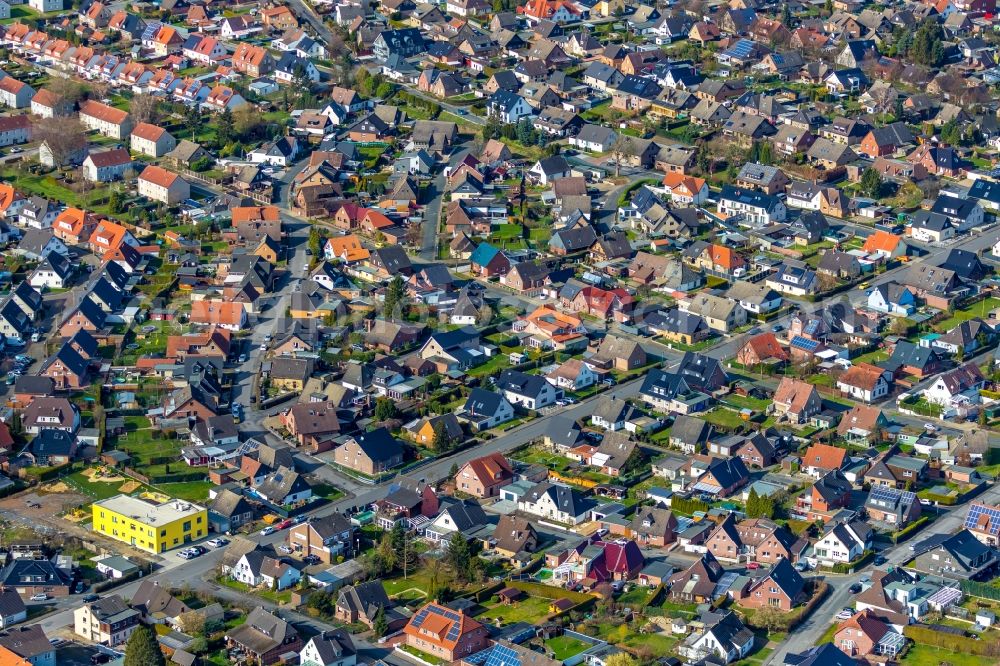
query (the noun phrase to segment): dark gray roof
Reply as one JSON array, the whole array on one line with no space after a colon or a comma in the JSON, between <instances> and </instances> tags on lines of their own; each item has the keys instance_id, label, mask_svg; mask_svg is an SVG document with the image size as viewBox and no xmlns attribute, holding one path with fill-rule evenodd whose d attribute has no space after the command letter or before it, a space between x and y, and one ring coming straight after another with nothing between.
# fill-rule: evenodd
<instances>
[{"instance_id":1,"label":"dark gray roof","mask_svg":"<svg viewBox=\"0 0 1000 666\"><path fill-rule=\"evenodd\" d=\"M488 416L495 415L500 408L504 399L500 394L480 388L474 388L470 393L464 407L466 412L475 414L481 416Z\"/></svg>"},{"instance_id":2,"label":"dark gray roof","mask_svg":"<svg viewBox=\"0 0 1000 666\"><path fill-rule=\"evenodd\" d=\"M384 426L374 430L356 435L352 437L364 453L375 462L390 460L401 453L402 445Z\"/></svg>"},{"instance_id":3,"label":"dark gray roof","mask_svg":"<svg viewBox=\"0 0 1000 666\"><path fill-rule=\"evenodd\" d=\"M545 378L539 375L532 375L516 370L507 370L502 373L497 381L497 387L501 390L533 398L538 398L542 391L546 389L550 385Z\"/></svg>"}]
</instances>

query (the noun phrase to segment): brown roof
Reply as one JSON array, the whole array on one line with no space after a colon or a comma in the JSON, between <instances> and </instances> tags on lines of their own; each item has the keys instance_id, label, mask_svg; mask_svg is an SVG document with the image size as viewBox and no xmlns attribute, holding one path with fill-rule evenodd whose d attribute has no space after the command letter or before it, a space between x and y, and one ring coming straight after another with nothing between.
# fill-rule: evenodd
<instances>
[{"instance_id":1,"label":"brown roof","mask_svg":"<svg viewBox=\"0 0 1000 666\"><path fill-rule=\"evenodd\" d=\"M523 550L529 537L536 532L530 522L525 518L507 515L503 515L498 522L493 534L497 549L508 552L517 553Z\"/></svg>"},{"instance_id":2,"label":"brown roof","mask_svg":"<svg viewBox=\"0 0 1000 666\"><path fill-rule=\"evenodd\" d=\"M751 338L747 341L746 345L752 348L758 358L762 360L772 358L786 361L789 357L785 349L782 347L774 334L770 332L766 332Z\"/></svg>"},{"instance_id":3,"label":"brown roof","mask_svg":"<svg viewBox=\"0 0 1000 666\"><path fill-rule=\"evenodd\" d=\"M881 638L890 630L887 624L880 619L869 609L865 609L840 624L837 629L838 634L845 629L849 629L857 631L864 634L874 643L878 643Z\"/></svg>"},{"instance_id":4,"label":"brown roof","mask_svg":"<svg viewBox=\"0 0 1000 666\"><path fill-rule=\"evenodd\" d=\"M148 123L138 123L133 129L131 134L145 140L156 141L167 132L164 128Z\"/></svg>"},{"instance_id":5,"label":"brown roof","mask_svg":"<svg viewBox=\"0 0 1000 666\"><path fill-rule=\"evenodd\" d=\"M192 302L190 320L195 323L205 323L239 325L242 320L244 312L244 307L242 303L236 303L206 300Z\"/></svg>"},{"instance_id":6,"label":"brown roof","mask_svg":"<svg viewBox=\"0 0 1000 666\"><path fill-rule=\"evenodd\" d=\"M802 457L803 464L806 466L814 466L823 469L840 469L843 465L847 452L846 450L835 446L823 444L814 444L810 446Z\"/></svg>"},{"instance_id":7,"label":"brown roof","mask_svg":"<svg viewBox=\"0 0 1000 666\"><path fill-rule=\"evenodd\" d=\"M294 419L296 436L302 435L325 434L340 431L340 421L337 415L337 404L333 402L322 402L320 403L307 403L295 405L291 408L289 416Z\"/></svg>"},{"instance_id":8,"label":"brown roof","mask_svg":"<svg viewBox=\"0 0 1000 666\"><path fill-rule=\"evenodd\" d=\"M0 80L0 90L7 92L15 93L15 94L24 88L26 84L9 76Z\"/></svg>"},{"instance_id":9,"label":"brown roof","mask_svg":"<svg viewBox=\"0 0 1000 666\"><path fill-rule=\"evenodd\" d=\"M87 100L80 105L80 115L84 115L97 118L103 121L121 125L128 117L128 112L91 100Z\"/></svg>"},{"instance_id":10,"label":"brown roof","mask_svg":"<svg viewBox=\"0 0 1000 666\"><path fill-rule=\"evenodd\" d=\"M17 115L15 116L0 116L0 132L6 132L18 129L25 129L31 127L31 118L27 115Z\"/></svg>"},{"instance_id":11,"label":"brown roof","mask_svg":"<svg viewBox=\"0 0 1000 666\"><path fill-rule=\"evenodd\" d=\"M841 420L838 426L838 434L842 435L854 428L870 432L874 430L879 418L882 413L880 409L876 407L865 405L855 405Z\"/></svg>"},{"instance_id":12,"label":"brown roof","mask_svg":"<svg viewBox=\"0 0 1000 666\"><path fill-rule=\"evenodd\" d=\"M168 189L179 177L178 175L160 167L155 165L151 165L146 167L140 175L140 179Z\"/></svg>"},{"instance_id":13,"label":"brown roof","mask_svg":"<svg viewBox=\"0 0 1000 666\"><path fill-rule=\"evenodd\" d=\"M788 409L793 413L799 413L806 407L811 396L816 390L815 386L803 381L788 377L782 379L774 395L773 402L785 405L789 405Z\"/></svg>"},{"instance_id":14,"label":"brown roof","mask_svg":"<svg viewBox=\"0 0 1000 666\"><path fill-rule=\"evenodd\" d=\"M494 480L506 477L511 477L513 472L509 462L501 453L496 452L489 455L474 459L468 463L480 481Z\"/></svg>"},{"instance_id":15,"label":"brown roof","mask_svg":"<svg viewBox=\"0 0 1000 666\"><path fill-rule=\"evenodd\" d=\"M60 102L62 98L46 88L42 88L36 92L31 101L50 108L55 108Z\"/></svg>"},{"instance_id":16,"label":"brown roof","mask_svg":"<svg viewBox=\"0 0 1000 666\"><path fill-rule=\"evenodd\" d=\"M97 168L126 164L132 162L129 152L125 149L114 149L90 154L89 159Z\"/></svg>"},{"instance_id":17,"label":"brown roof","mask_svg":"<svg viewBox=\"0 0 1000 666\"><path fill-rule=\"evenodd\" d=\"M881 368L868 363L861 362L855 364L840 376L837 382L842 382L846 384L864 389L869 391L873 390L885 371Z\"/></svg>"}]
</instances>

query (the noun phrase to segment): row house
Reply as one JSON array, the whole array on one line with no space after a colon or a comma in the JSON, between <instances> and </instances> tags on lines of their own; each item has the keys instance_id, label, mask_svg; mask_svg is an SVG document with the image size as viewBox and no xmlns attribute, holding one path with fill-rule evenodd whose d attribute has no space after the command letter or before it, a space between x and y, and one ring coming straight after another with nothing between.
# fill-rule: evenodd
<instances>
[{"instance_id":1,"label":"row house","mask_svg":"<svg viewBox=\"0 0 1000 666\"><path fill-rule=\"evenodd\" d=\"M117 140L125 140L131 131L133 124L128 112L101 103L93 100L87 100L80 105L79 119L88 130L95 130L101 134Z\"/></svg>"},{"instance_id":2,"label":"row house","mask_svg":"<svg viewBox=\"0 0 1000 666\"><path fill-rule=\"evenodd\" d=\"M262 47L244 43L239 43L232 57L232 65L234 70L252 77L258 77L266 75L274 70L276 63L273 57Z\"/></svg>"}]
</instances>

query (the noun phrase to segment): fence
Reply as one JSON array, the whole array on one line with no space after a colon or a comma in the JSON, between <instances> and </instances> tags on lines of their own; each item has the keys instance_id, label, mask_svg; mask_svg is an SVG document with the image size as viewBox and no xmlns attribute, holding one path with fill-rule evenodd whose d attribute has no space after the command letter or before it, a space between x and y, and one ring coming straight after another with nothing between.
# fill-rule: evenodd
<instances>
[{"instance_id":1,"label":"fence","mask_svg":"<svg viewBox=\"0 0 1000 666\"><path fill-rule=\"evenodd\" d=\"M916 643L934 646L957 652L982 656L995 656L1000 655L1000 641L994 640L977 640L916 625L904 626L904 635Z\"/></svg>"},{"instance_id":2,"label":"fence","mask_svg":"<svg viewBox=\"0 0 1000 666\"><path fill-rule=\"evenodd\" d=\"M961 591L967 595L995 601L1000 601L1000 588L986 583L966 580L959 581Z\"/></svg>"}]
</instances>

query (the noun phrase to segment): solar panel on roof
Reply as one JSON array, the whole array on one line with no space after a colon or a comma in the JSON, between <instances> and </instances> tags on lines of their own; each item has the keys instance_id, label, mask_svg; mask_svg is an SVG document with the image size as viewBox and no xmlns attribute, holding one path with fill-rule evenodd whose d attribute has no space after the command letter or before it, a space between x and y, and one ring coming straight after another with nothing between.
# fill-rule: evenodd
<instances>
[{"instance_id":1,"label":"solar panel on roof","mask_svg":"<svg viewBox=\"0 0 1000 666\"><path fill-rule=\"evenodd\" d=\"M994 531L1000 524L1000 509L988 506L973 504L970 507L965 520L964 527L968 529L976 529L980 519L983 515L987 516Z\"/></svg>"},{"instance_id":2,"label":"solar panel on roof","mask_svg":"<svg viewBox=\"0 0 1000 666\"><path fill-rule=\"evenodd\" d=\"M520 666L521 662L517 654L507 646L496 644L490 652L486 660L485 666Z\"/></svg>"},{"instance_id":3,"label":"solar panel on roof","mask_svg":"<svg viewBox=\"0 0 1000 666\"><path fill-rule=\"evenodd\" d=\"M792 341L791 344L802 349L813 351L820 345L818 341L799 336L795 336Z\"/></svg>"},{"instance_id":4,"label":"solar panel on roof","mask_svg":"<svg viewBox=\"0 0 1000 666\"><path fill-rule=\"evenodd\" d=\"M895 502L898 495L893 488L882 487L873 487L871 490L870 495L873 500L882 501Z\"/></svg>"}]
</instances>

